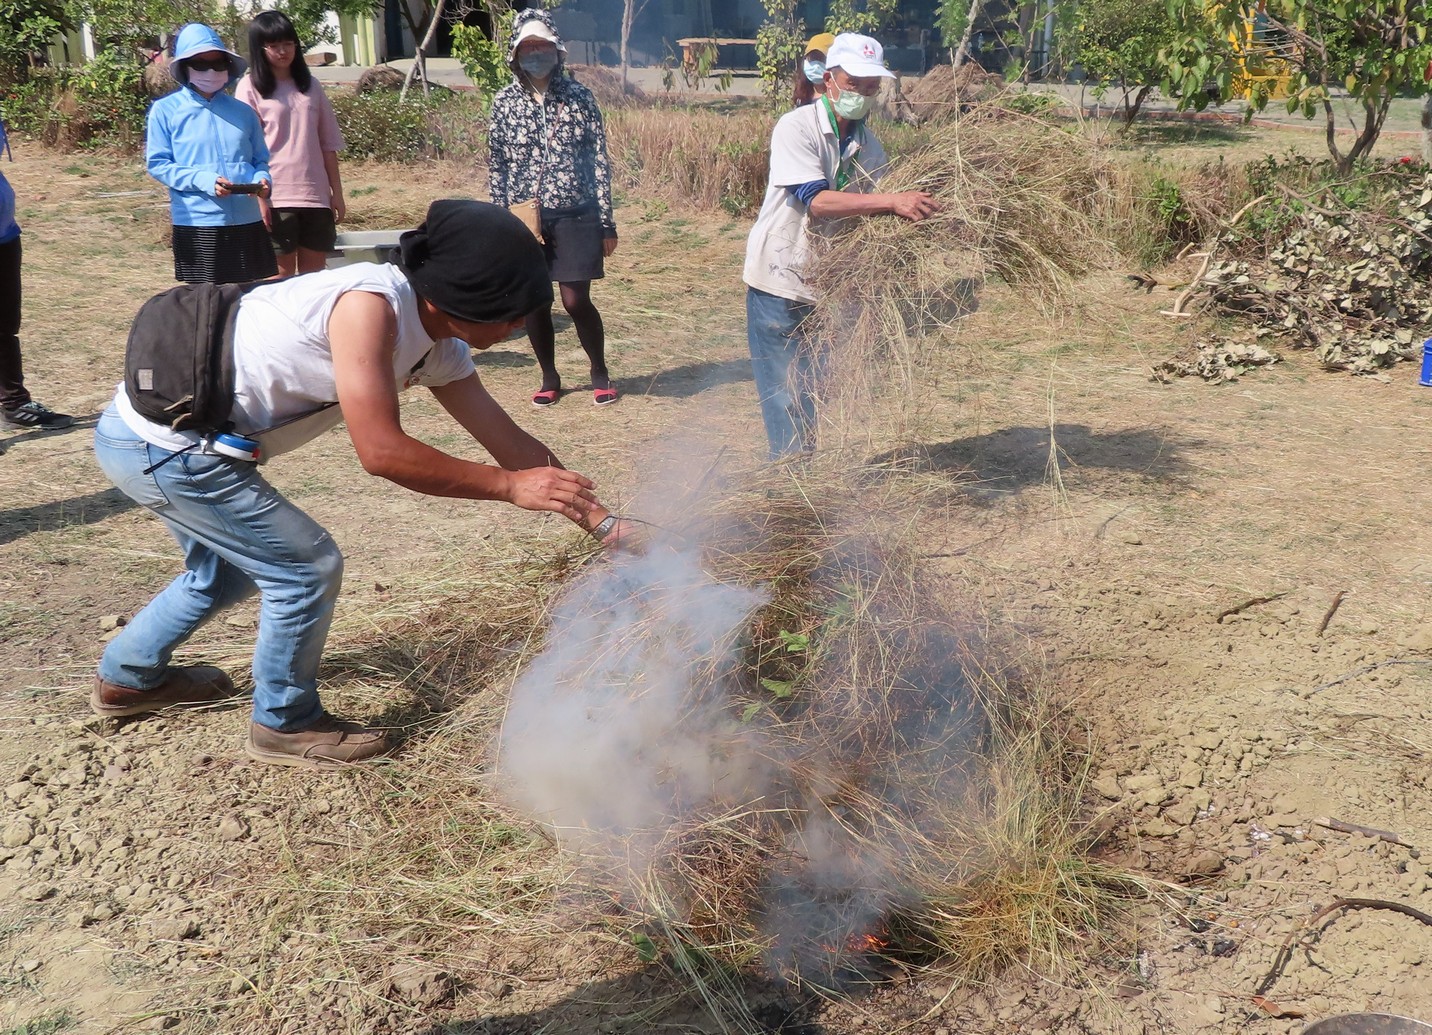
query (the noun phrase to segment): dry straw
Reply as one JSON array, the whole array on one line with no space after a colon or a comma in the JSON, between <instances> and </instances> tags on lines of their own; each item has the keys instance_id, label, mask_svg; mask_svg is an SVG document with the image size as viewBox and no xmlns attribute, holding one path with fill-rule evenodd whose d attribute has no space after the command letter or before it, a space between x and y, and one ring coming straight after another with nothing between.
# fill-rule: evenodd
<instances>
[{"instance_id":1,"label":"dry straw","mask_svg":"<svg viewBox=\"0 0 1432 1035\"><path fill-rule=\"evenodd\" d=\"M979 286L992 277L1019 287L1037 312L1051 313L1065 302L1078 276L1114 261L1108 214L1117 197L1117 175L1105 152L1089 143L1082 134L986 105L952 122L930 126L926 144L903 158L879 184L880 191L923 190L934 196L942 211L918 224L891 218L849 221L833 228L819 254L815 284L820 303L814 317L813 334L828 362L822 444L871 448L868 414L879 411L891 415L880 427L887 437L908 438L919 433L921 400L928 400L927 350L948 346L956 321L977 305Z\"/></svg>"}]
</instances>

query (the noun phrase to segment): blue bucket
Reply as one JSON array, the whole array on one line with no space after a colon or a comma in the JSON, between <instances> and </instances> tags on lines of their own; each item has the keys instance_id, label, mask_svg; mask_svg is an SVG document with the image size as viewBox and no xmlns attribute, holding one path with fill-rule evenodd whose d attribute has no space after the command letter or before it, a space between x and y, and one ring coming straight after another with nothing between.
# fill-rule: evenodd
<instances>
[{"instance_id":1,"label":"blue bucket","mask_svg":"<svg viewBox=\"0 0 1432 1035\"><path fill-rule=\"evenodd\" d=\"M1423 356L1419 383L1424 386L1432 387L1432 338L1429 338L1424 344Z\"/></svg>"}]
</instances>

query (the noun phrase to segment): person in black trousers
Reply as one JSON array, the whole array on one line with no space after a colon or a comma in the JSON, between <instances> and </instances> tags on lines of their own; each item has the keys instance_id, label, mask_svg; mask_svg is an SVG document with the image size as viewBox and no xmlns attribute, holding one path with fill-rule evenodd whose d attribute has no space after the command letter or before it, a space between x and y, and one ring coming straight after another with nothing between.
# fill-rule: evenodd
<instances>
[{"instance_id":1,"label":"person in black trousers","mask_svg":"<svg viewBox=\"0 0 1432 1035\"><path fill-rule=\"evenodd\" d=\"M33 400L24 385L20 345L18 336L21 320L21 270L22 250L19 227L16 221L14 191L0 171L0 419L9 426L31 429L51 430L68 427L74 422L72 417L52 411ZM10 154L3 123L0 123L0 152Z\"/></svg>"}]
</instances>

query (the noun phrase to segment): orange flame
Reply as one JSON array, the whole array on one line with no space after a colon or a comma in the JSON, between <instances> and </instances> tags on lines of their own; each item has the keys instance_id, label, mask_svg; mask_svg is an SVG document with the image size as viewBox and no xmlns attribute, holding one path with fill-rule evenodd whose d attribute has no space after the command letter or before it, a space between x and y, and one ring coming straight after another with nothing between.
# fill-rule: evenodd
<instances>
[{"instance_id":1,"label":"orange flame","mask_svg":"<svg viewBox=\"0 0 1432 1035\"><path fill-rule=\"evenodd\" d=\"M853 935L849 941L848 948L852 951L864 953L871 953L881 951L888 947L889 941L878 937L873 934Z\"/></svg>"}]
</instances>

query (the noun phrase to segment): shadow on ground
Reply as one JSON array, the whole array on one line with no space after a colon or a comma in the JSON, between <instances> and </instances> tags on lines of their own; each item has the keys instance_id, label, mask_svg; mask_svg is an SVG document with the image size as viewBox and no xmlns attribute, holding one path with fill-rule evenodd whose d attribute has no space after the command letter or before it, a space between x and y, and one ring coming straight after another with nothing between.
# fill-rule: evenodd
<instances>
[{"instance_id":1,"label":"shadow on ground","mask_svg":"<svg viewBox=\"0 0 1432 1035\"><path fill-rule=\"evenodd\" d=\"M731 384L752 380L750 359L740 358L727 360L692 363L660 371L650 377L644 386L638 377L630 378L634 393L667 398L688 398L710 389Z\"/></svg>"},{"instance_id":2,"label":"shadow on ground","mask_svg":"<svg viewBox=\"0 0 1432 1035\"><path fill-rule=\"evenodd\" d=\"M135 503L116 488L106 490L55 502L0 511L0 546L12 542L33 533L96 523L135 507Z\"/></svg>"},{"instance_id":3,"label":"shadow on ground","mask_svg":"<svg viewBox=\"0 0 1432 1035\"><path fill-rule=\"evenodd\" d=\"M1136 122L1126 135L1126 143L1144 146L1191 146L1220 147L1253 139L1256 130L1240 123L1208 120L1186 121L1167 113L1162 113L1165 117L1149 121Z\"/></svg>"},{"instance_id":4,"label":"shadow on ground","mask_svg":"<svg viewBox=\"0 0 1432 1035\"><path fill-rule=\"evenodd\" d=\"M8 423L0 422L0 430L17 430L17 433L0 438L0 455L4 455L5 451L12 447L31 440L40 440L60 437L78 432L91 433L100 415L95 413L75 417L73 425L58 429L17 429Z\"/></svg>"},{"instance_id":5,"label":"shadow on ground","mask_svg":"<svg viewBox=\"0 0 1432 1035\"><path fill-rule=\"evenodd\" d=\"M1181 439L1160 429L1144 428L1100 432L1080 423L1049 426L1016 427L941 443L915 445L877 455L869 460L872 466L947 474L955 480L972 503L990 505L1030 487L1049 483L1056 474L1067 485L1093 472L1119 473L1160 481L1176 480L1188 469L1181 452L1200 443Z\"/></svg>"},{"instance_id":6,"label":"shadow on ground","mask_svg":"<svg viewBox=\"0 0 1432 1035\"><path fill-rule=\"evenodd\" d=\"M485 368L519 369L535 366L536 362L524 335L520 342L510 339L506 346L473 353L474 363L480 371Z\"/></svg>"},{"instance_id":7,"label":"shadow on ground","mask_svg":"<svg viewBox=\"0 0 1432 1035\"><path fill-rule=\"evenodd\" d=\"M745 988L747 1008L755 1024L728 1016L722 1024L697 1005L691 986L679 986L669 977L655 971L644 971L614 979L587 984L556 1004L532 1012L456 1019L413 1030L415 1035L529 1035L567 1033L584 1035L598 1031L620 1035L647 1035L654 1031L681 1031L696 1035L737 1030L756 1035L822 1035L828 1030L812 1020L821 1001L813 996L802 996L764 982Z\"/></svg>"}]
</instances>

